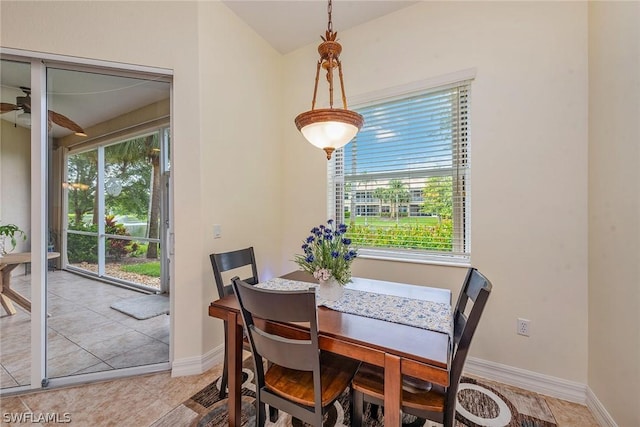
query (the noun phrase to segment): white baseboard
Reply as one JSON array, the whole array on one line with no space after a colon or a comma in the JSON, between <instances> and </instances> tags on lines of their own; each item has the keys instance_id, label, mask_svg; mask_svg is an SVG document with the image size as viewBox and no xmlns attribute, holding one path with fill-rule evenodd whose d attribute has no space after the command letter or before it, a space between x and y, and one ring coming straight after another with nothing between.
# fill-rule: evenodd
<instances>
[{"instance_id":1,"label":"white baseboard","mask_svg":"<svg viewBox=\"0 0 640 427\"><path fill-rule=\"evenodd\" d=\"M475 358L469 357L466 362L464 372L473 375L521 388L530 391L564 400L586 405L598 423L603 427L619 427L614 420L590 388L584 384L546 375L510 366Z\"/></svg>"},{"instance_id":2,"label":"white baseboard","mask_svg":"<svg viewBox=\"0 0 640 427\"><path fill-rule=\"evenodd\" d=\"M190 357L181 359L174 359L172 366L172 377L186 376L191 375L197 375L203 373L217 364L222 363L224 358L224 344L218 346L201 356Z\"/></svg>"},{"instance_id":3,"label":"white baseboard","mask_svg":"<svg viewBox=\"0 0 640 427\"><path fill-rule=\"evenodd\" d=\"M471 357L466 360L465 369L465 373L467 373L485 378L556 398L586 405L587 401L587 386L584 384L542 374L506 365Z\"/></svg>"},{"instance_id":4,"label":"white baseboard","mask_svg":"<svg viewBox=\"0 0 640 427\"><path fill-rule=\"evenodd\" d=\"M601 426L606 427L618 427L617 423L613 419L606 409L588 386L587 391L586 402L587 406L593 415L596 420Z\"/></svg>"}]
</instances>

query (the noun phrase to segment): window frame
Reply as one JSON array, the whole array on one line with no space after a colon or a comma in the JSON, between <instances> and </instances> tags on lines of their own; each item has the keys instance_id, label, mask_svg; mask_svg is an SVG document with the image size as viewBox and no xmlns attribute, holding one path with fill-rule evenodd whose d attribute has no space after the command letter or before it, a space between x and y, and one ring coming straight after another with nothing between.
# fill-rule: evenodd
<instances>
[{"instance_id":1,"label":"window frame","mask_svg":"<svg viewBox=\"0 0 640 427\"><path fill-rule=\"evenodd\" d=\"M470 155L469 151L470 133L471 85L476 75L476 68L462 70L457 72L400 86L392 87L353 98L351 108L356 110L374 105L439 91L458 86L467 86L467 119L466 128L467 134L465 152L463 158L457 161L466 163L464 169L464 201L454 213L454 224L464 224L452 230L454 234L465 233L459 237L464 247L458 252L454 251L450 253L417 249L363 247L358 249L360 258L405 262L467 267L471 265L471 231L470 190L471 186L470 173ZM335 151L334 158L327 164L327 205L328 217L336 219L338 210L344 211L345 195L344 156L343 149ZM413 197L412 189L409 190L412 199ZM463 208L465 213L460 212Z\"/></svg>"}]
</instances>

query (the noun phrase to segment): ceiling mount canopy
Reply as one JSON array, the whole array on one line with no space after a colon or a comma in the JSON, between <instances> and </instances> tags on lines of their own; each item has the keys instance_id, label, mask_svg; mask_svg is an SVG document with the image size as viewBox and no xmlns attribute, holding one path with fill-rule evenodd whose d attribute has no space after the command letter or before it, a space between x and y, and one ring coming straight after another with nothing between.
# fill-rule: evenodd
<instances>
[{"instance_id":1,"label":"ceiling mount canopy","mask_svg":"<svg viewBox=\"0 0 640 427\"><path fill-rule=\"evenodd\" d=\"M328 0L328 27L324 37L320 36L323 41L318 48L320 59L317 64L314 90L311 109L298 115L295 119L296 127L310 143L326 152L327 160L331 159L332 153L337 149L342 147L353 139L364 123L364 118L356 112L348 110L343 79L342 65L339 56L343 47L336 41L337 33L332 30L332 0ZM315 109L319 78L321 68L325 69L329 88L329 108ZM343 108L333 108L333 86L334 82L333 73L337 67L342 98Z\"/></svg>"}]
</instances>

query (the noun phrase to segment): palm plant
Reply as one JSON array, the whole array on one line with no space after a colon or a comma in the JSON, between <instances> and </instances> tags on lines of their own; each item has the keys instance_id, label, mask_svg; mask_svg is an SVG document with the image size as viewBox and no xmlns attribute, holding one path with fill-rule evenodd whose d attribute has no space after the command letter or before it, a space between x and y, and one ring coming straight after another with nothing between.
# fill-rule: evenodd
<instances>
[{"instance_id":1,"label":"palm plant","mask_svg":"<svg viewBox=\"0 0 640 427\"><path fill-rule=\"evenodd\" d=\"M389 183L388 187L378 187L374 192L374 197L378 199L382 202L388 202L391 206L391 216L398 219L399 215L399 204L409 202L410 198L410 194L406 187L405 183L398 179L391 179Z\"/></svg>"},{"instance_id":2,"label":"palm plant","mask_svg":"<svg viewBox=\"0 0 640 427\"><path fill-rule=\"evenodd\" d=\"M120 176L126 176L130 165L140 161L146 161L152 166L152 174L149 191L150 197L150 201L147 232L147 237L152 238L159 238L160 188L160 155L158 134L154 133L146 136L132 139L124 142L113 147L109 153L112 160L120 165ZM149 259L158 259L158 245L154 242L150 242L147 249L146 257Z\"/></svg>"}]
</instances>

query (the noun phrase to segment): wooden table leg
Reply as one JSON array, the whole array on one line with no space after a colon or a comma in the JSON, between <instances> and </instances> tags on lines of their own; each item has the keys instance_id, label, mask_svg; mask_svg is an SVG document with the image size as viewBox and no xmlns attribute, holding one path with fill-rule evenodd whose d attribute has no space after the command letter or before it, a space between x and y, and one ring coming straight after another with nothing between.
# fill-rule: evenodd
<instances>
[{"instance_id":1,"label":"wooden table leg","mask_svg":"<svg viewBox=\"0 0 640 427\"><path fill-rule=\"evenodd\" d=\"M0 271L0 303L9 315L16 315L16 310L11 300L15 301L18 304L29 311L30 311L30 301L18 294L10 288L11 273L19 264L9 264L4 266Z\"/></svg>"},{"instance_id":2,"label":"wooden table leg","mask_svg":"<svg viewBox=\"0 0 640 427\"><path fill-rule=\"evenodd\" d=\"M31 302L20 294L12 289L5 287L2 293L3 297L6 297L14 302L29 312L31 311ZM15 314L15 308L13 313L10 314Z\"/></svg>"},{"instance_id":3,"label":"wooden table leg","mask_svg":"<svg viewBox=\"0 0 640 427\"><path fill-rule=\"evenodd\" d=\"M12 315L16 314L16 310L11 301L3 292L1 295L0 293L0 302L5 311L10 315Z\"/></svg>"},{"instance_id":4,"label":"wooden table leg","mask_svg":"<svg viewBox=\"0 0 640 427\"><path fill-rule=\"evenodd\" d=\"M385 354L384 381L384 411L385 425L394 426L401 426L402 384L401 369L401 358L397 356L389 354Z\"/></svg>"},{"instance_id":5,"label":"wooden table leg","mask_svg":"<svg viewBox=\"0 0 640 427\"><path fill-rule=\"evenodd\" d=\"M235 313L229 313L227 321L229 348L228 355L228 399L229 425L233 427L241 425L241 409L242 405L241 398L242 374L242 327L238 324L239 314Z\"/></svg>"}]
</instances>

